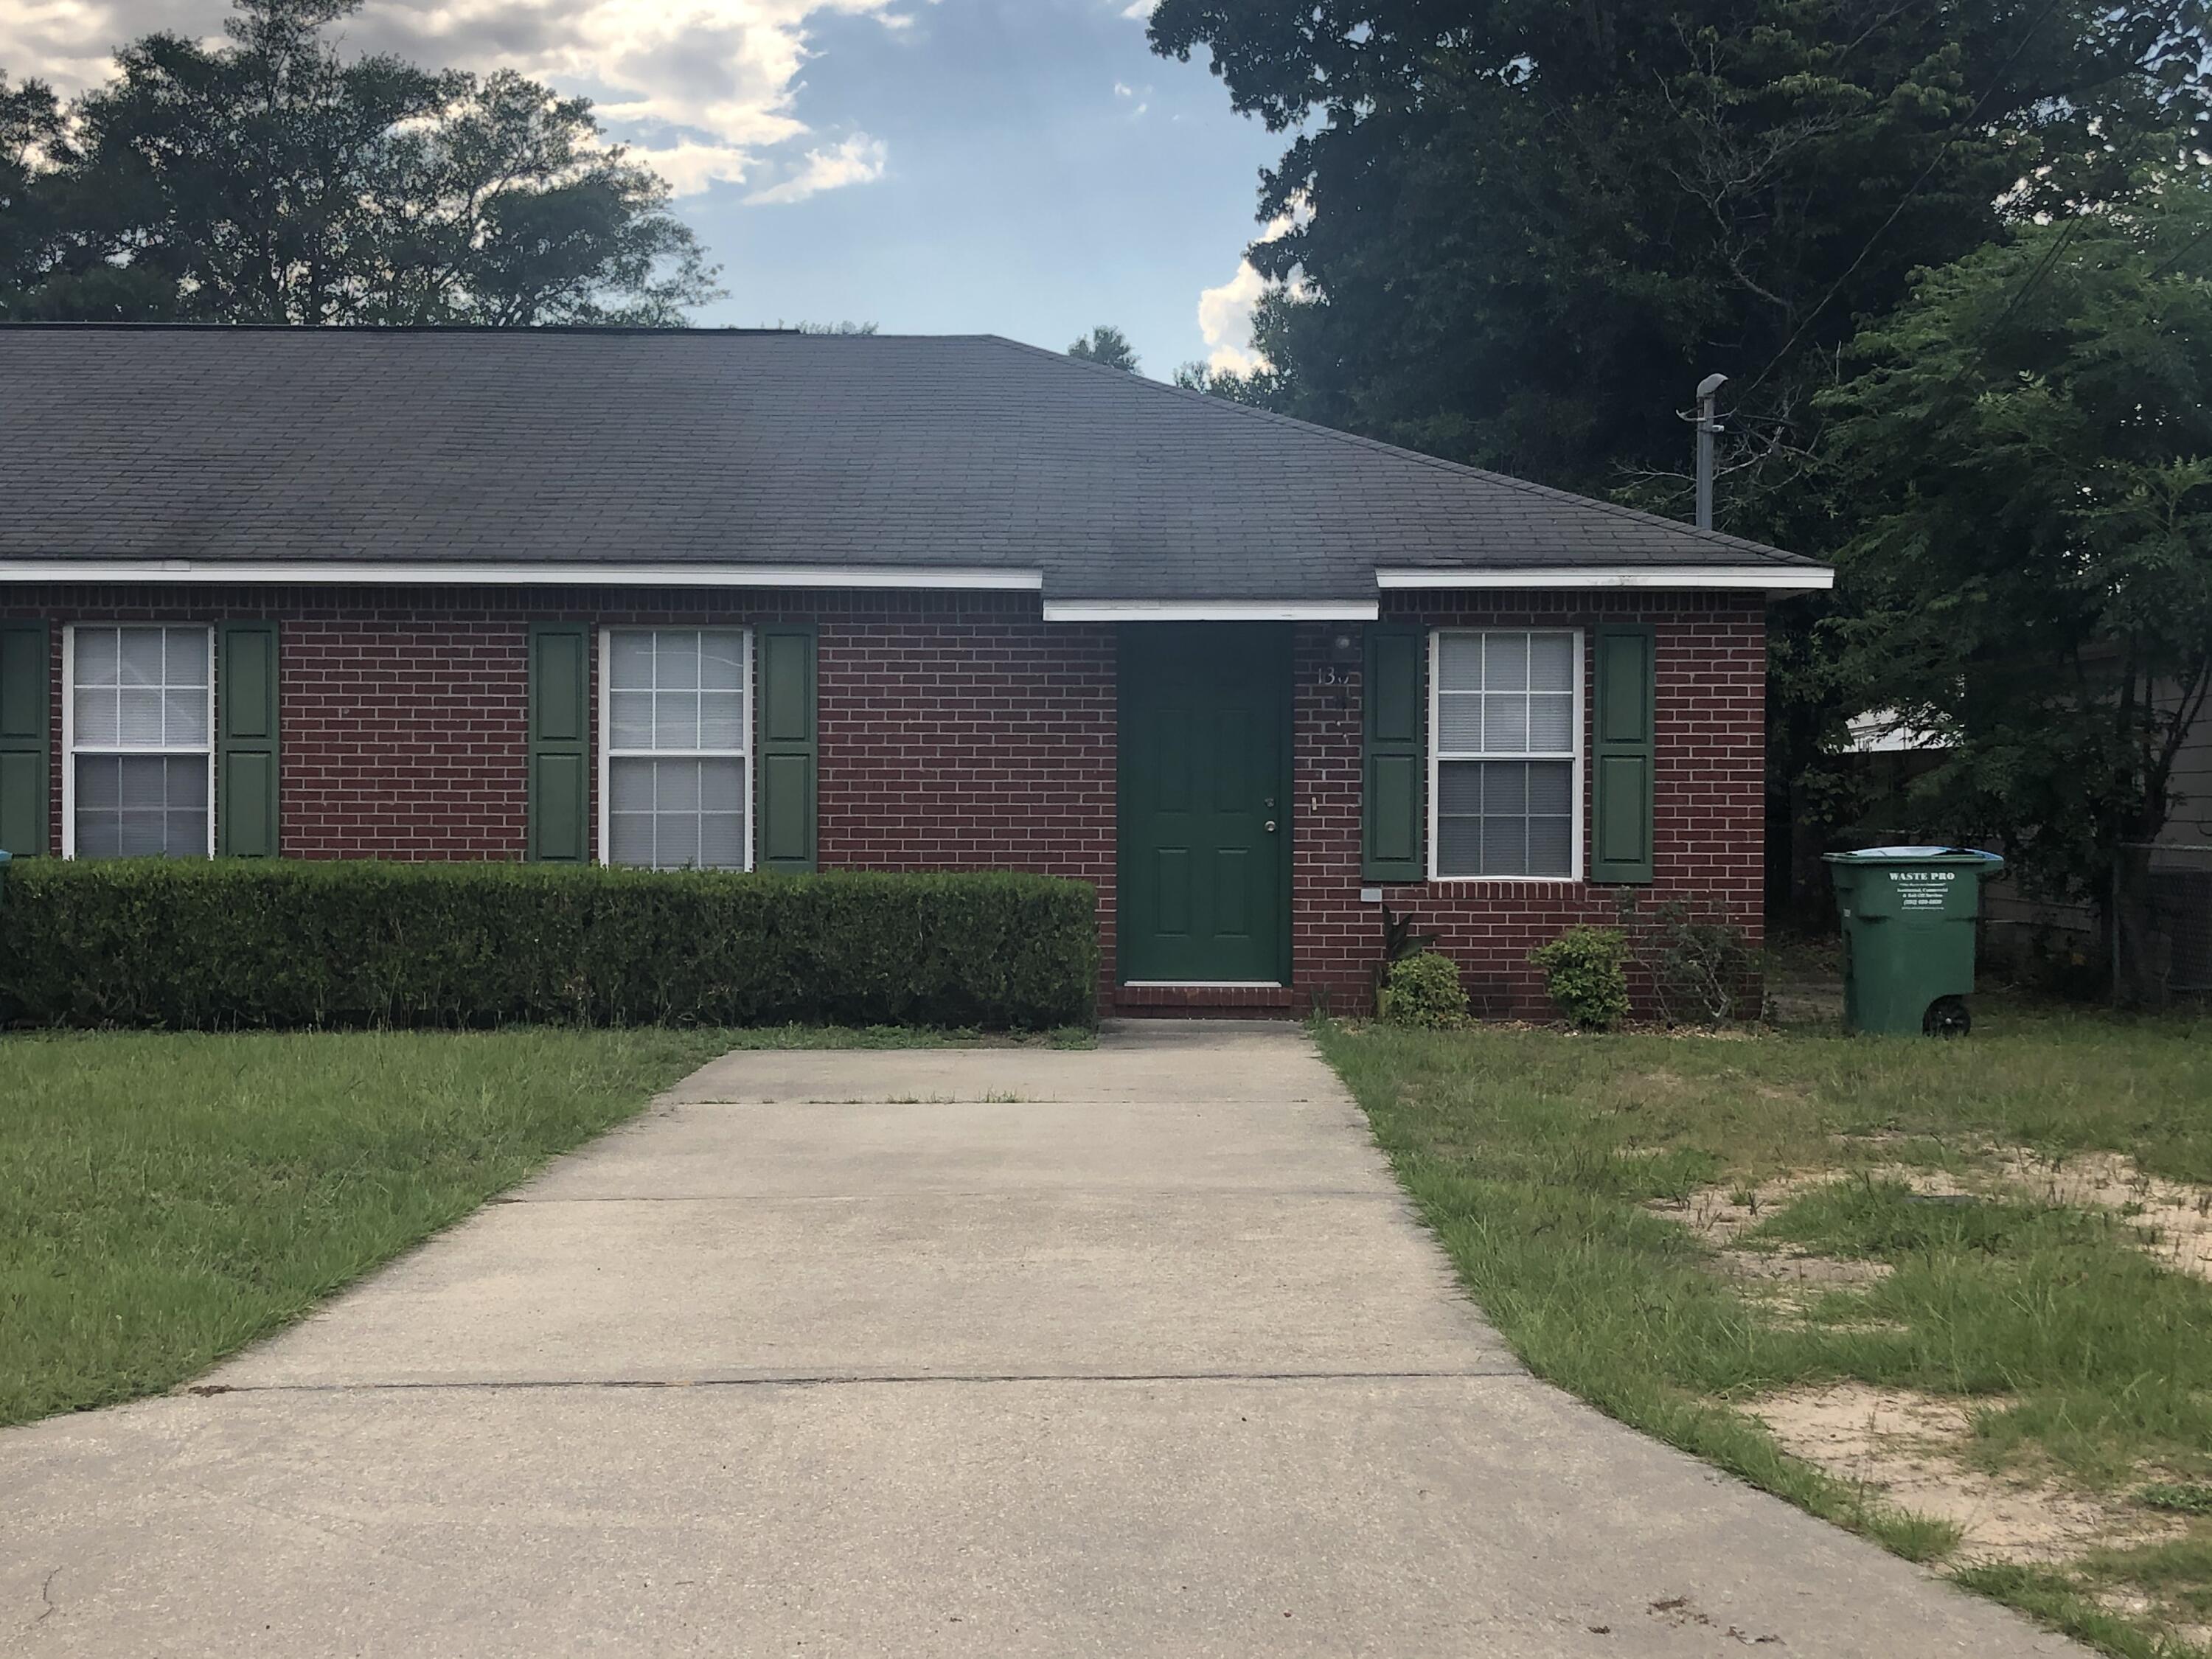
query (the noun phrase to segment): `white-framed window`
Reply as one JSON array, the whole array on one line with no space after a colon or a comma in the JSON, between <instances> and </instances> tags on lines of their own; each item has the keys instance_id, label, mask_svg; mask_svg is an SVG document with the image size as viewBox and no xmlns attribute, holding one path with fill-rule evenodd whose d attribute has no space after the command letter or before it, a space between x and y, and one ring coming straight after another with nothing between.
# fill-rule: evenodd
<instances>
[{"instance_id":1,"label":"white-framed window","mask_svg":"<svg viewBox=\"0 0 2212 1659\"><path fill-rule=\"evenodd\" d=\"M201 858L214 854L214 630L204 625L74 624L64 631L63 852L65 858L155 855Z\"/></svg>"},{"instance_id":2,"label":"white-framed window","mask_svg":"<svg viewBox=\"0 0 2212 1659\"><path fill-rule=\"evenodd\" d=\"M749 868L752 861L750 826L750 637L748 630L727 629L608 628L600 634L599 845L601 862L659 868Z\"/></svg>"},{"instance_id":3,"label":"white-framed window","mask_svg":"<svg viewBox=\"0 0 2212 1659\"><path fill-rule=\"evenodd\" d=\"M1542 629L1455 629L1434 632L1431 643L1430 865L1432 879L1579 880L1582 874L1583 638L1579 631Z\"/></svg>"}]
</instances>

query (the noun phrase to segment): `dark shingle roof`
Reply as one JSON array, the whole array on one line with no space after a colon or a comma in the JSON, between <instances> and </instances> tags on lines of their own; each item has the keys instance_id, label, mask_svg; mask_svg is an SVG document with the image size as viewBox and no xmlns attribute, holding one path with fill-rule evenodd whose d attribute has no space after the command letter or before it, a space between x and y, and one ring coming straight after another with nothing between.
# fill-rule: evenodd
<instances>
[{"instance_id":1,"label":"dark shingle roof","mask_svg":"<svg viewBox=\"0 0 2212 1659\"><path fill-rule=\"evenodd\" d=\"M1813 566L1777 550L1228 404L993 337L816 337L784 332L298 330L0 326L0 559L708 562L1042 568L1048 598L1320 599L1371 598L1376 567Z\"/></svg>"}]
</instances>

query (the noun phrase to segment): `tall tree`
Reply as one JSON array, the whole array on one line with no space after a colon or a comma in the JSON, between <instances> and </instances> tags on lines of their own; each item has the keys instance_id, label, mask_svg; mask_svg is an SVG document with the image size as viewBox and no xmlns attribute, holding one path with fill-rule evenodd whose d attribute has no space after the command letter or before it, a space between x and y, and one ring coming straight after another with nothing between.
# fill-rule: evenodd
<instances>
[{"instance_id":1,"label":"tall tree","mask_svg":"<svg viewBox=\"0 0 2212 1659\"><path fill-rule=\"evenodd\" d=\"M118 78L86 93L30 146L19 208L31 246L0 270L0 306L16 317L149 319L268 323L670 323L717 292L694 234L667 211L667 185L618 146L602 145L588 100L562 98L515 73L430 72L386 56L343 59L325 37L331 23L358 9L362 0L239 0L227 44L212 50L171 33L152 33L119 50Z\"/></svg>"},{"instance_id":2,"label":"tall tree","mask_svg":"<svg viewBox=\"0 0 2212 1659\"><path fill-rule=\"evenodd\" d=\"M2174 763L2212 691L2212 182L2197 166L2172 174L2127 210L2025 228L2017 239L1923 276L1906 305L1861 334L1844 359L1858 373L1820 399L1840 487L1875 505L1842 557L1860 612L1838 631L1893 706L1947 742L1941 764L1919 783L1931 820L1961 831L1999 834L2032 888L2063 896L2105 897L2118 844L2155 837L2179 805L2203 817L2212 804L2176 799Z\"/></svg>"},{"instance_id":3,"label":"tall tree","mask_svg":"<svg viewBox=\"0 0 2212 1659\"><path fill-rule=\"evenodd\" d=\"M1149 26L1156 51L1182 57L1203 46L1237 106L1296 136L1263 183L1259 216L1287 225L1249 250L1255 266L1279 284L1261 306L1258 333L1286 408L1329 423L1572 488L1637 493L1664 505L1690 447L1680 411L1705 373L1730 374L1729 526L1802 544L1822 540L1824 512L1796 484L1818 420L1809 404L1858 318L1892 308L1915 269L1948 263L2035 212L2112 197L2145 159L2178 156L2207 135L2205 0L1958 0L1942 5L1810 0L1161 0Z\"/></svg>"},{"instance_id":4,"label":"tall tree","mask_svg":"<svg viewBox=\"0 0 2212 1659\"><path fill-rule=\"evenodd\" d=\"M1094 328L1090 334L1073 342L1067 349L1067 355L1077 359L1094 362L1133 374L1139 369L1139 360L1132 345L1121 331L1116 327L1103 325Z\"/></svg>"}]
</instances>

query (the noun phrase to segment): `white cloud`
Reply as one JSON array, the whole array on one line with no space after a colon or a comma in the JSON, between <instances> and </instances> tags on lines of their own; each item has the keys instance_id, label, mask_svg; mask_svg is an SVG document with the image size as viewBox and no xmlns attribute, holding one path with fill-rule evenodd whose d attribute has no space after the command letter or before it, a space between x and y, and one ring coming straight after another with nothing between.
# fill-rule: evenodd
<instances>
[{"instance_id":1,"label":"white cloud","mask_svg":"<svg viewBox=\"0 0 2212 1659\"><path fill-rule=\"evenodd\" d=\"M1235 275L1225 283L1201 290L1197 308L1199 327L1210 352L1206 360L1209 369L1245 374L1269 368L1267 359L1254 347L1251 333L1254 309L1269 284L1247 258L1241 259ZM1293 220L1280 216L1266 226L1260 240L1271 240L1290 228Z\"/></svg>"},{"instance_id":2,"label":"white cloud","mask_svg":"<svg viewBox=\"0 0 2212 1659\"><path fill-rule=\"evenodd\" d=\"M1148 21L1158 4L1158 0L1132 0L1123 9L1121 15L1134 21Z\"/></svg>"},{"instance_id":3,"label":"white cloud","mask_svg":"<svg viewBox=\"0 0 2212 1659\"><path fill-rule=\"evenodd\" d=\"M750 204L776 204L795 203L830 189L873 181L882 176L887 162L887 148L882 141L858 132L848 137L833 149L809 150L802 165L792 174L773 186L752 193L744 199Z\"/></svg>"},{"instance_id":4,"label":"white cloud","mask_svg":"<svg viewBox=\"0 0 2212 1659\"><path fill-rule=\"evenodd\" d=\"M617 137L641 140L640 152L665 167L679 192L703 189L712 179L738 179L757 167L763 152L810 136L793 108L807 52L808 20L823 14L872 16L895 28L911 21L894 0L371 0L363 11L340 21L335 30L349 50L392 52L432 67L514 67L568 92L590 94ZM40 75L67 93L107 76L115 45L156 28L216 38L229 9L225 0L0 0L0 60L15 78ZM880 156L873 169L846 167L834 183L860 183L881 174Z\"/></svg>"},{"instance_id":5,"label":"white cloud","mask_svg":"<svg viewBox=\"0 0 2212 1659\"><path fill-rule=\"evenodd\" d=\"M1133 97L1134 94L1132 88L1125 83L1117 81L1114 83L1113 91L1115 96L1125 99Z\"/></svg>"}]
</instances>

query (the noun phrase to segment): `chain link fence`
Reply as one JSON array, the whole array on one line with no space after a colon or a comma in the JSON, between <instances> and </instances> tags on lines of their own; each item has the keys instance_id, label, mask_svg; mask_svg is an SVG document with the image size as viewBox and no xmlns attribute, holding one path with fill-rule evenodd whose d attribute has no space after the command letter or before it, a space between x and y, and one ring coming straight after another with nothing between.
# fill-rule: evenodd
<instances>
[{"instance_id":1,"label":"chain link fence","mask_svg":"<svg viewBox=\"0 0 2212 1659\"><path fill-rule=\"evenodd\" d=\"M2179 1000L2212 994L2212 844L2138 844L2123 848L2115 868L2111 909L2111 969L2116 1002L2159 1008Z\"/></svg>"}]
</instances>

